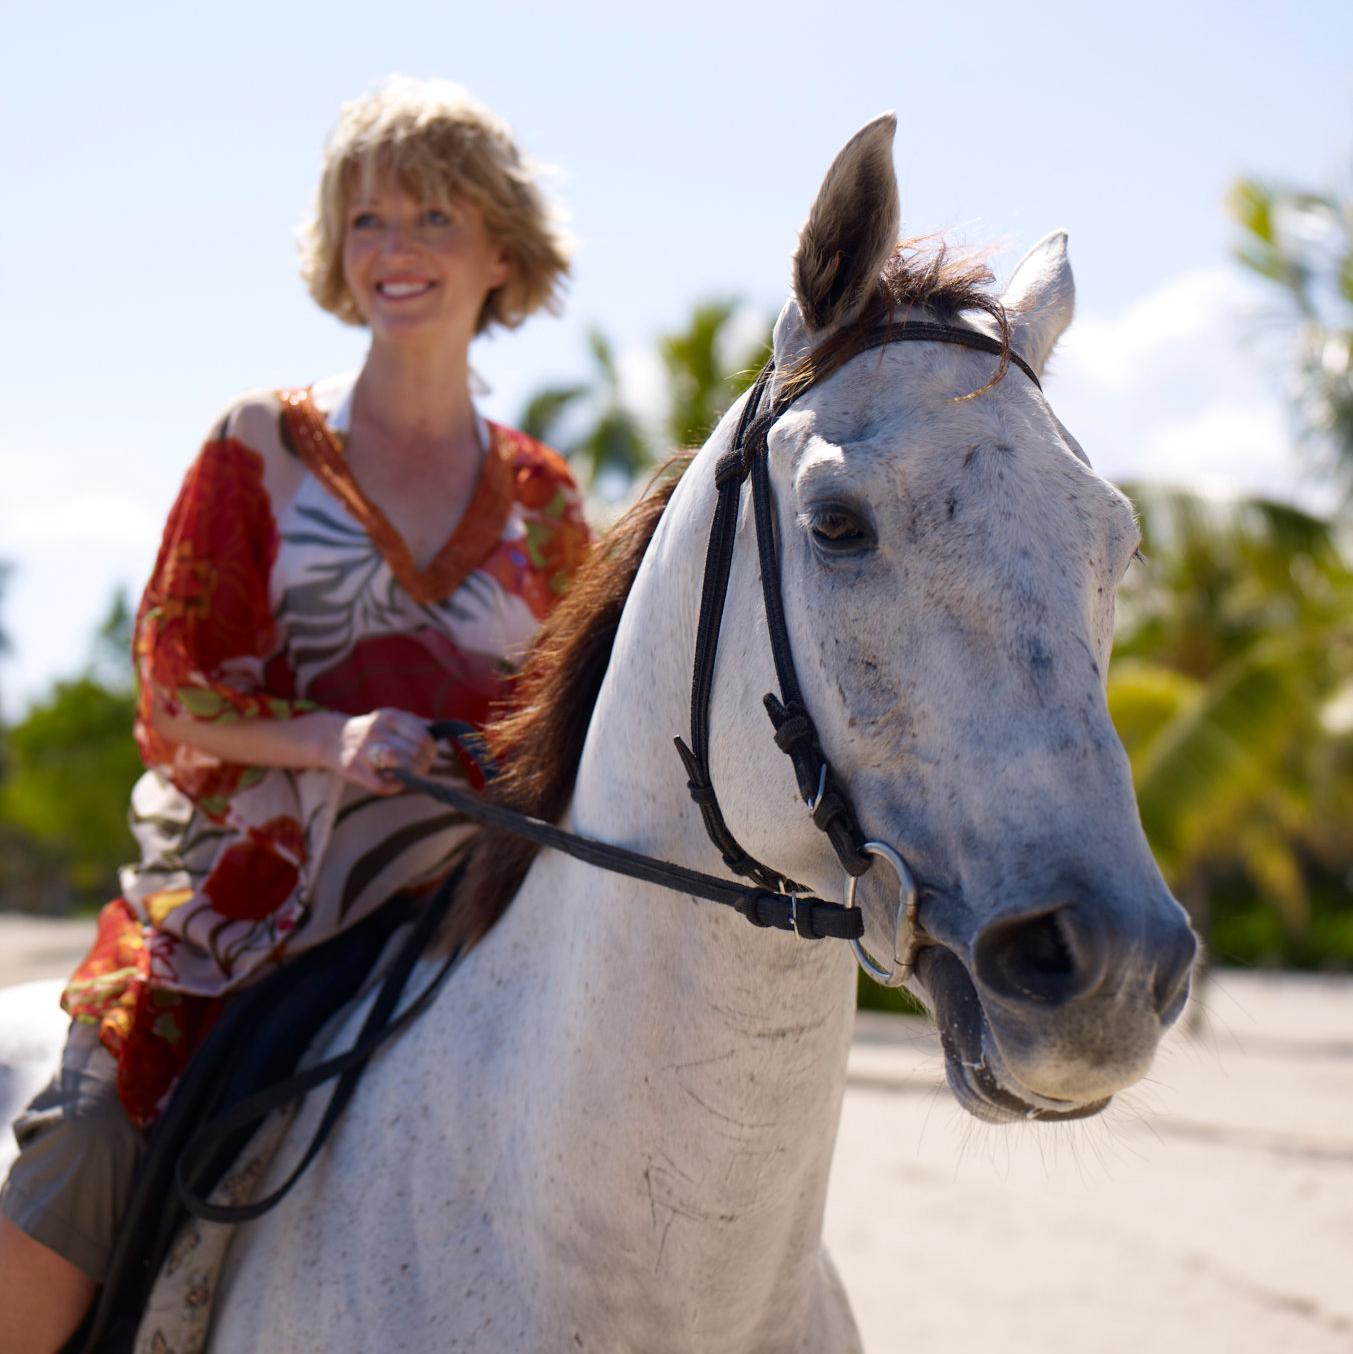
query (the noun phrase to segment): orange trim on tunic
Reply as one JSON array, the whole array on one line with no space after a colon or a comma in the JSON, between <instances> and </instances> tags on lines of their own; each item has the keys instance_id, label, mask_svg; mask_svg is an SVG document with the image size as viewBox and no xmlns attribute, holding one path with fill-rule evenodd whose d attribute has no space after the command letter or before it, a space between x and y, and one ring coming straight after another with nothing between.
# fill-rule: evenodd
<instances>
[{"instance_id":1,"label":"orange trim on tunic","mask_svg":"<svg viewBox=\"0 0 1353 1354\"><path fill-rule=\"evenodd\" d=\"M408 595L423 604L432 604L454 593L497 546L514 500L514 471L507 442L497 425L489 423L489 442L473 495L452 534L425 568L419 570L405 541L380 508L363 491L353 476L340 440L316 407L308 388L278 392L288 441L322 486L342 504L367 533Z\"/></svg>"}]
</instances>

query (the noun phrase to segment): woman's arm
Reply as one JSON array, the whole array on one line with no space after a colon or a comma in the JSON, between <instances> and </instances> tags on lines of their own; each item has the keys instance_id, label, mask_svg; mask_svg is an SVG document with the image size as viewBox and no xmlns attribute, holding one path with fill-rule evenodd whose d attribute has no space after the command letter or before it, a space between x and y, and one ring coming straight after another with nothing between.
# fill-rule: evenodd
<instances>
[{"instance_id":1,"label":"woman's arm","mask_svg":"<svg viewBox=\"0 0 1353 1354\"><path fill-rule=\"evenodd\" d=\"M151 723L157 735L193 747L225 762L247 766L326 770L378 794L397 794L403 787L387 773L397 768L424 775L435 760L436 748L423 719L399 709L382 708L358 717L323 710L286 720L240 719L229 722L206 722L171 714L159 700L152 701Z\"/></svg>"}]
</instances>

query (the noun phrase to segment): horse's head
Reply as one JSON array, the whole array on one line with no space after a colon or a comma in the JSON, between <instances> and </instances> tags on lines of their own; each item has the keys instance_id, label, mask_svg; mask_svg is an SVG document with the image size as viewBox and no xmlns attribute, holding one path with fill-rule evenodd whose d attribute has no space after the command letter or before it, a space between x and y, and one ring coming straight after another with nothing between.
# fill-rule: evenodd
<instances>
[{"instance_id":1,"label":"horse's head","mask_svg":"<svg viewBox=\"0 0 1353 1354\"><path fill-rule=\"evenodd\" d=\"M899 342L835 362L861 324L885 317L936 321L999 335L1006 316L1011 349L1039 373L1071 316L1074 293L1063 234L1049 236L1024 259L998 306L981 294L971 269L931 267L894 251L899 210L891 157L892 117L867 125L836 157L799 239L792 296L775 328L776 391L797 369L813 382L772 428L768 441L786 616L804 698L866 835L894 846L921 882L924 945L912 984L938 1015L953 1091L971 1112L988 1119L1089 1114L1145 1072L1162 1031L1178 1016L1187 994L1195 937L1157 870L1140 827L1125 754L1109 719L1104 693L1116 589L1139 543L1131 505L1091 469L1032 378L1014 364L996 381L998 358L949 343ZM761 716L748 713L769 685L766 633L752 549L738 548L713 708L713 771L732 826L749 851L828 896L840 896L840 869L805 814ZM860 884L871 953L892 956L897 890L892 872L880 862Z\"/></svg>"}]
</instances>

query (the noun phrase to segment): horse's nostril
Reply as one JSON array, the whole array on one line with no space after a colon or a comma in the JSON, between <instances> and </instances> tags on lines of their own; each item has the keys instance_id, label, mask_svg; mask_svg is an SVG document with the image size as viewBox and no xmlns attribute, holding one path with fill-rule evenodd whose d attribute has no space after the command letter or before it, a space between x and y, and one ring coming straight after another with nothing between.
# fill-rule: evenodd
<instances>
[{"instance_id":1,"label":"horse's nostril","mask_svg":"<svg viewBox=\"0 0 1353 1354\"><path fill-rule=\"evenodd\" d=\"M1064 978L1074 970L1075 961L1055 914L1046 917L1035 919L1021 928L1019 933L1023 962L1030 970L1051 978Z\"/></svg>"},{"instance_id":2,"label":"horse's nostril","mask_svg":"<svg viewBox=\"0 0 1353 1354\"><path fill-rule=\"evenodd\" d=\"M1197 954L1197 940L1190 928L1181 921L1171 944L1163 949L1164 953L1158 967L1154 983L1155 1005L1163 1025L1168 1026L1174 1022L1182 1011L1188 995L1192 970Z\"/></svg>"},{"instance_id":3,"label":"horse's nostril","mask_svg":"<svg viewBox=\"0 0 1353 1354\"><path fill-rule=\"evenodd\" d=\"M1057 1004L1082 996L1098 985L1103 975L1102 947L1095 940L1096 933L1070 905L1034 916L998 920L985 927L974 944L974 970L981 984L998 996L1017 1002L1035 1001Z\"/></svg>"},{"instance_id":4,"label":"horse's nostril","mask_svg":"<svg viewBox=\"0 0 1353 1354\"><path fill-rule=\"evenodd\" d=\"M980 985L998 999L1015 1004L1037 1003L1059 1005L1092 994L1107 982L1139 991L1143 979L1149 980L1152 1006L1164 1025L1172 1024L1184 1006L1198 943L1182 914L1152 917L1144 929L1129 930L1108 910L1068 902L1037 913L994 919L978 934L973 946L973 971Z\"/></svg>"}]
</instances>

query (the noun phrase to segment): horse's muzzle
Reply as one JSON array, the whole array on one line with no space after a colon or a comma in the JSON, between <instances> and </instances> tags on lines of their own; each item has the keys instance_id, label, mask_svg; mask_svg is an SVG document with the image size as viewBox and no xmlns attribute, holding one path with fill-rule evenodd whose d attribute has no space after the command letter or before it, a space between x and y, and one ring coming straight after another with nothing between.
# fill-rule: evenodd
<instances>
[{"instance_id":1,"label":"horse's muzzle","mask_svg":"<svg viewBox=\"0 0 1353 1354\"><path fill-rule=\"evenodd\" d=\"M921 952L916 973L931 997L944 1048L949 1083L959 1101L976 1116L989 1120L1078 1118L1100 1111L1115 1093L1135 1081L1147 1070L1162 1032L1176 1019L1186 1000L1197 943L1180 908L1166 895L1163 906L1131 915L1071 902L989 918L977 931L966 959L953 945L929 944Z\"/></svg>"}]
</instances>

